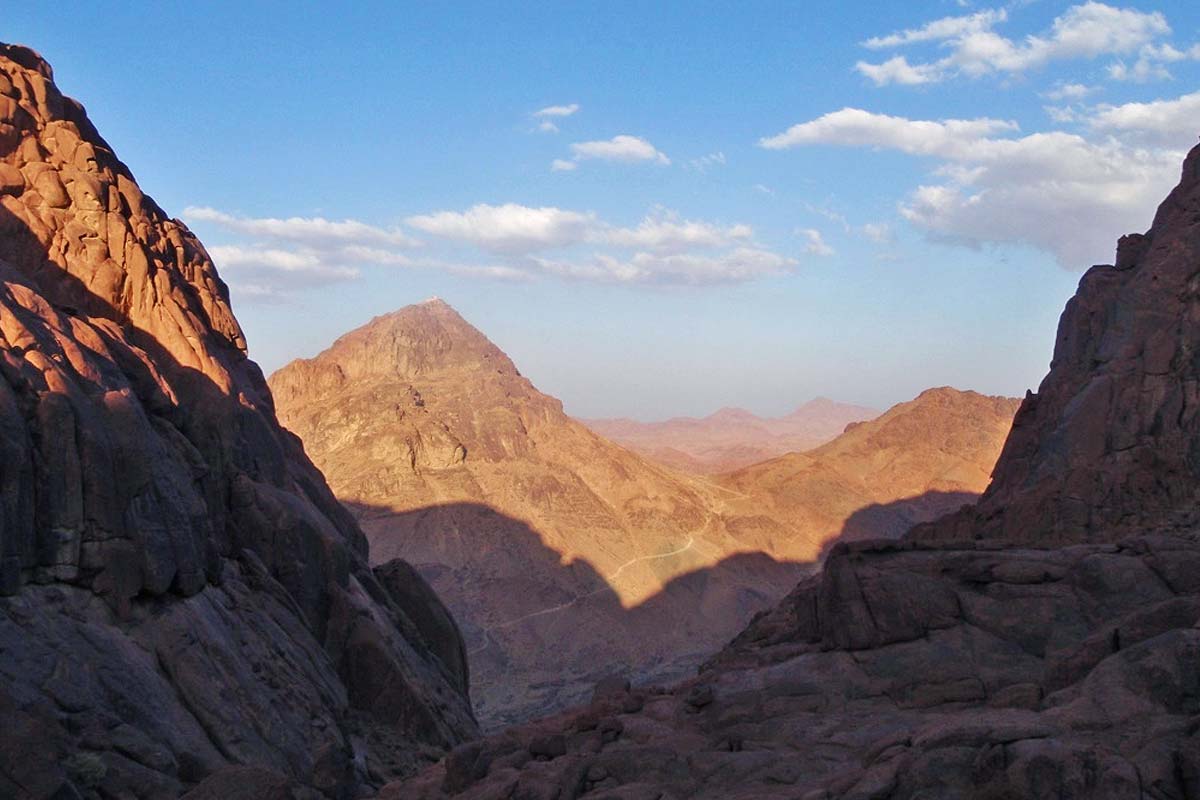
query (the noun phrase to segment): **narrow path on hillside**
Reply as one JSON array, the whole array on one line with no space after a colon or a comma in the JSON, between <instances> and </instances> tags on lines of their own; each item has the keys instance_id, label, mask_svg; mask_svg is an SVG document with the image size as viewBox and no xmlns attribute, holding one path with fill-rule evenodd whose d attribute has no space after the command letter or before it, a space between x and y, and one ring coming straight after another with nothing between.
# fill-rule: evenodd
<instances>
[{"instance_id":1,"label":"narrow path on hillside","mask_svg":"<svg viewBox=\"0 0 1200 800\"><path fill-rule=\"evenodd\" d=\"M688 475L687 478L692 481L716 490L722 492L744 499L751 499L751 495L738 491L714 482L697 475Z\"/></svg>"},{"instance_id":2,"label":"narrow path on hillside","mask_svg":"<svg viewBox=\"0 0 1200 800\"><path fill-rule=\"evenodd\" d=\"M612 581L616 580L624 570L636 563L673 557L692 549L695 543L695 536L690 534L687 543L678 549L665 553L633 558L621 565L604 579L605 585L584 594L578 595L567 602L551 606L526 614L514 619L483 628L484 641L479 647L468 652L468 656L477 654L487 649L493 641L491 635L492 631L511 627L530 619L560 612L583 600L606 591L614 591Z\"/></svg>"}]
</instances>

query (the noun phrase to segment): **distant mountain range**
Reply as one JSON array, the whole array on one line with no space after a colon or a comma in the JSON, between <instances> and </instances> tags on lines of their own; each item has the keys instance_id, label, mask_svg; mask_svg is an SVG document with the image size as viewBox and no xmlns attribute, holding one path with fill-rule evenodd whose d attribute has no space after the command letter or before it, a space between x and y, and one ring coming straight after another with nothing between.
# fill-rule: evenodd
<instances>
[{"instance_id":1,"label":"distant mountain range","mask_svg":"<svg viewBox=\"0 0 1200 800\"><path fill-rule=\"evenodd\" d=\"M579 420L594 431L647 457L674 468L701 474L717 474L730 471L788 453L807 450L825 443L842 433L849 424L874 418L880 413L875 409L843 403L820 397L807 402L783 417L761 417L741 408L727 407L703 418L677 417L663 421L646 423L626 418Z\"/></svg>"},{"instance_id":2,"label":"distant mountain range","mask_svg":"<svg viewBox=\"0 0 1200 800\"><path fill-rule=\"evenodd\" d=\"M559 401L538 391L505 354L443 301L431 300L382 316L340 338L316 358L293 362L269 378L281 422L303 439L306 450L368 534L374 563L401 557L414 564L452 610L467 642L474 708L485 728L516 721L584 699L596 680L615 669L644 681L685 675L812 569L824 547L853 522L858 532L897 535L913 523L959 507L984 489L1016 404L947 389L928 394L826 445L824 457L790 456L761 465L761 479L744 473L709 478L666 468L604 438L565 414ZM796 442L872 412L816 400L778 423ZM769 429L750 414L731 410L717 415L713 428L730 419L764 443ZM739 427L727 426L730 446ZM903 465L903 479L888 465Z\"/></svg>"}]
</instances>

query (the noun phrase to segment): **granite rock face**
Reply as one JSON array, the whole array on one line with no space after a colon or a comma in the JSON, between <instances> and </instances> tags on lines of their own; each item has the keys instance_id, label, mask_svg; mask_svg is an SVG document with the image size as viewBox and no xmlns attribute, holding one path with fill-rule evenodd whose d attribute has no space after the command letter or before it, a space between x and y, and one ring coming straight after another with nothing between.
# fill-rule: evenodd
<instances>
[{"instance_id":1,"label":"granite rock face","mask_svg":"<svg viewBox=\"0 0 1200 800\"><path fill-rule=\"evenodd\" d=\"M413 779L384 787L383 798L774 798L923 800L965 798L1184 799L1200 796L1200 534L1193 519L1197 449L1194 290L1200 272L1200 156L1199 148L1186 159L1182 183L1164 203L1149 234L1121 239L1116 266L1089 271L1064 315L1054 364L1038 395L1026 399L981 506L917 527L901 540L842 542L832 548L821 572L802 581L779 606L756 619L690 681L671 688L599 693L590 706L470 744Z\"/></svg>"},{"instance_id":2,"label":"granite rock face","mask_svg":"<svg viewBox=\"0 0 1200 800\"><path fill-rule=\"evenodd\" d=\"M1026 397L996 470L993 483L975 509L956 520L921 532L934 538L999 538L1040 544L1103 541L1149 528L1189 531L1200 523L1200 226L1200 151L1193 150L1183 165L1181 182L1160 205L1149 232L1120 237L1114 266L1098 265L1087 271L1061 317L1051 368L1037 392Z\"/></svg>"},{"instance_id":3,"label":"granite rock face","mask_svg":"<svg viewBox=\"0 0 1200 800\"><path fill-rule=\"evenodd\" d=\"M30 49L4 44L0 52L0 704L0 797L174 797L226 770L249 764L313 795L339 797L408 772L475 733L456 630L427 586L397 569L378 579L367 564L366 540L292 437L278 426L265 380L247 353L225 289L200 241L144 194L75 101L59 93L48 65Z\"/></svg>"}]
</instances>

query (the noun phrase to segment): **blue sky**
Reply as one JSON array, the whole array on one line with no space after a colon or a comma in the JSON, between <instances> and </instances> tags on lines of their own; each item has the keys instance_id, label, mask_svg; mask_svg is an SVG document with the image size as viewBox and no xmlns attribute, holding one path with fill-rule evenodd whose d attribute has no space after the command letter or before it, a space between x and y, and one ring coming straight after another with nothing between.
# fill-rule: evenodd
<instances>
[{"instance_id":1,"label":"blue sky","mask_svg":"<svg viewBox=\"0 0 1200 800\"><path fill-rule=\"evenodd\" d=\"M550 3L534 5L361 3L335 12L285 3L209 3L203 8L91 3L48 13L31 3L6 12L3 39L32 45L52 61L60 88L79 99L147 192L200 233L228 284L254 356L268 371L319 349L373 316L434 295L444 297L511 355L523 372L577 415L658 418L740 405L762 413L781 413L818 394L885 408L935 384L1017 395L1035 387L1048 366L1058 315L1085 267L1110 260L1117 235L1147 227L1156 204L1177 179L1179 159L1200 133L1200 3L1077 3L1040 1L1000 5L954 2L902 3Z\"/></svg>"}]
</instances>

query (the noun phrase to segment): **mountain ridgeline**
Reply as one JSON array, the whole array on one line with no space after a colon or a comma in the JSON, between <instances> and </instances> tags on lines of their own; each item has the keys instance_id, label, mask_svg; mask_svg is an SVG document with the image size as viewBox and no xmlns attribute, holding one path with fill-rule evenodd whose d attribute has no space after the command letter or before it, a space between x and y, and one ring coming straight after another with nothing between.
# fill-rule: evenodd
<instances>
[{"instance_id":1,"label":"mountain ridgeline","mask_svg":"<svg viewBox=\"0 0 1200 800\"><path fill-rule=\"evenodd\" d=\"M718 474L731 471L789 453L813 449L835 438L846 430L849 425L876 417L879 412L865 407L817 398L801 405L783 417L762 417L740 408L724 408L704 418L677 417L662 422L644 423L629 419L586 419L581 421L595 432L662 464L698 474Z\"/></svg>"}]
</instances>

